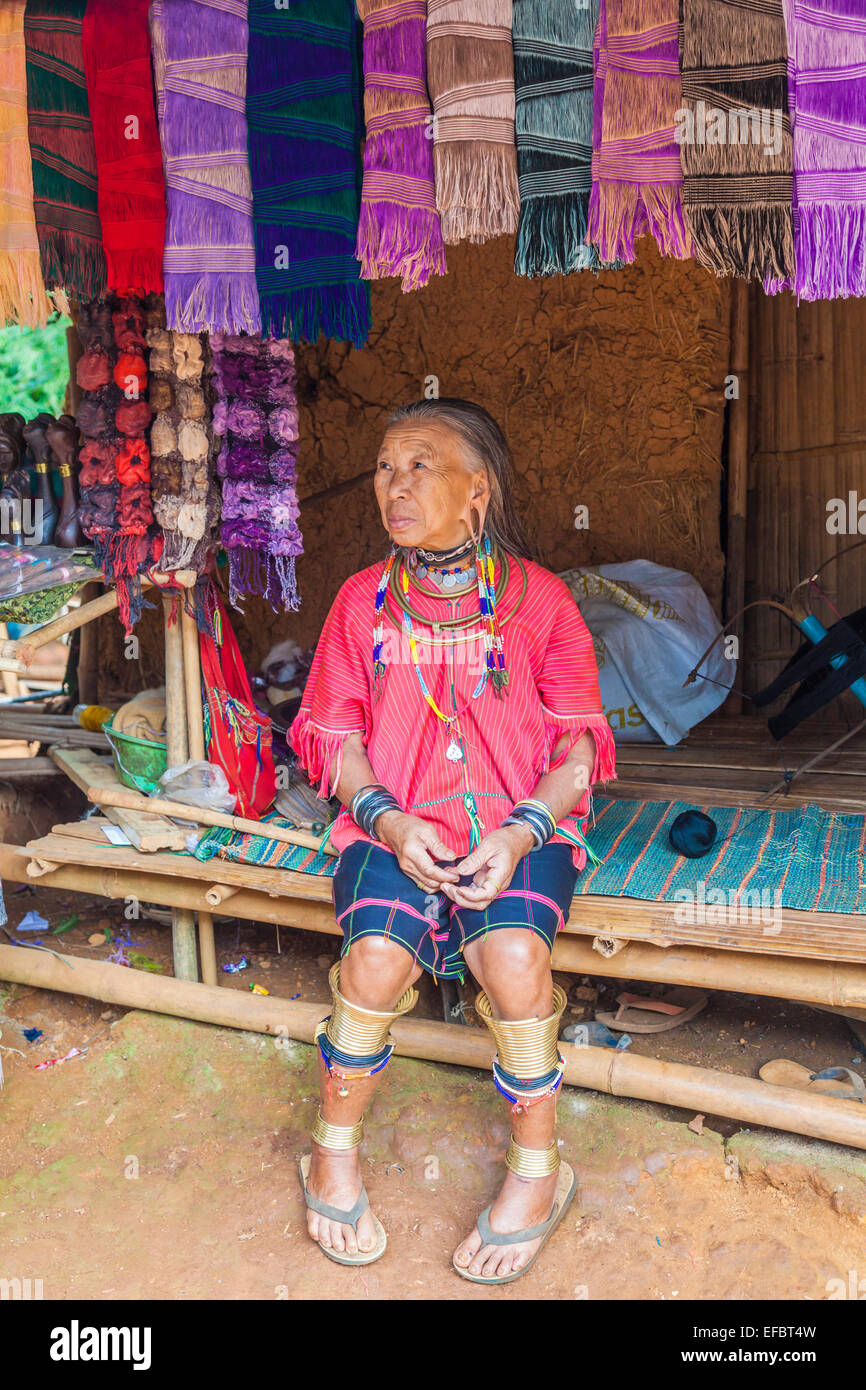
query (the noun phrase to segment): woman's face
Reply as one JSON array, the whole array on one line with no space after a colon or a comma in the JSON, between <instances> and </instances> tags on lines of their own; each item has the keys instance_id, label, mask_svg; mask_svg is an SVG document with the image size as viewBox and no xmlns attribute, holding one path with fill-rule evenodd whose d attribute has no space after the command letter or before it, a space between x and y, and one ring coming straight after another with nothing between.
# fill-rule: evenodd
<instances>
[{"instance_id":1,"label":"woman's face","mask_svg":"<svg viewBox=\"0 0 866 1390\"><path fill-rule=\"evenodd\" d=\"M463 440L451 427L433 420L410 420L394 425L387 430L379 451L375 481L375 489L383 524L395 544L407 548L419 546L433 550L448 550L467 540L472 530L479 534L479 513L482 524L490 494L489 483L485 469L472 471Z\"/></svg>"}]
</instances>

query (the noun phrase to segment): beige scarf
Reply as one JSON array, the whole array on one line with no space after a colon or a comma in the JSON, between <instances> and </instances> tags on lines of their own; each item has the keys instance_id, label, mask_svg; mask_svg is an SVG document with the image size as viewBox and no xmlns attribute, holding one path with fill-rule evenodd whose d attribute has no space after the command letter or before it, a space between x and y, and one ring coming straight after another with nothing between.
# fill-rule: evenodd
<instances>
[{"instance_id":1,"label":"beige scarf","mask_svg":"<svg viewBox=\"0 0 866 1390\"><path fill-rule=\"evenodd\" d=\"M478 243L517 230L519 199L514 126L515 98L512 35L512 0L428 0L427 41L427 79L433 102L433 128L436 198L445 244L467 240Z\"/></svg>"},{"instance_id":2,"label":"beige scarf","mask_svg":"<svg viewBox=\"0 0 866 1390\"><path fill-rule=\"evenodd\" d=\"M28 131L24 27L25 0L5 0L0 9L0 169L2 173L0 192L0 324L17 323L32 327L43 326L53 307L46 293L43 281L33 205L33 187Z\"/></svg>"}]
</instances>

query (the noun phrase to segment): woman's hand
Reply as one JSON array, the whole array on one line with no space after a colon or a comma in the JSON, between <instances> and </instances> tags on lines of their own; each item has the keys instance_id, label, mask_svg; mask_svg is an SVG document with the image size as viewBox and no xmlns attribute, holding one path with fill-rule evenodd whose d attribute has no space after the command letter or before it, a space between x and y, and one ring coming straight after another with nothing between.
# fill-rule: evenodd
<instances>
[{"instance_id":1,"label":"woman's hand","mask_svg":"<svg viewBox=\"0 0 866 1390\"><path fill-rule=\"evenodd\" d=\"M444 887L457 881L460 876L454 867L437 865L436 859L453 860L455 853L440 840L432 826L421 818L401 811L385 811L377 818L375 826L376 835L394 852L401 869L427 892L444 891Z\"/></svg>"},{"instance_id":2,"label":"woman's hand","mask_svg":"<svg viewBox=\"0 0 866 1390\"><path fill-rule=\"evenodd\" d=\"M483 911L510 881L520 860L534 847L535 839L530 829L522 824L499 828L487 835L473 852L455 866L460 875L472 874L475 882L464 886L449 884L443 886L442 891L459 906Z\"/></svg>"}]
</instances>

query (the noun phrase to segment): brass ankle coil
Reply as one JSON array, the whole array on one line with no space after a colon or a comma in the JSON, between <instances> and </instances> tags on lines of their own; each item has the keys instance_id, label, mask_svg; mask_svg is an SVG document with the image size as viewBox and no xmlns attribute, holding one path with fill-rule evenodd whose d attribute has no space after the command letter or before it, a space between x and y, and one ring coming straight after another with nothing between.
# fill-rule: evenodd
<instances>
[{"instance_id":1,"label":"brass ankle coil","mask_svg":"<svg viewBox=\"0 0 866 1390\"><path fill-rule=\"evenodd\" d=\"M390 1012L369 1010L347 1000L339 991L340 964L338 960L329 971L329 983L334 1001L332 1013L327 1022L326 1035L329 1042L342 1053L362 1058L380 1053L387 1043L391 1024L395 1019L408 1012L416 1005L418 993L411 985L399 999L394 1010Z\"/></svg>"},{"instance_id":2,"label":"brass ankle coil","mask_svg":"<svg viewBox=\"0 0 866 1390\"><path fill-rule=\"evenodd\" d=\"M506 1167L521 1178L533 1179L544 1177L556 1172L560 1165L560 1156L556 1138L544 1149L531 1149L518 1144L512 1133L506 1155Z\"/></svg>"},{"instance_id":3,"label":"brass ankle coil","mask_svg":"<svg viewBox=\"0 0 866 1390\"><path fill-rule=\"evenodd\" d=\"M493 1034L496 1044L498 1061L503 1069L520 1080L531 1080L546 1076L560 1065L560 1055L558 1045L559 1022L567 1004L566 994L559 985L553 984L554 1013L546 1018L510 1021L494 1018L488 997L484 991L479 994L476 1003L477 1012Z\"/></svg>"},{"instance_id":4,"label":"brass ankle coil","mask_svg":"<svg viewBox=\"0 0 866 1390\"><path fill-rule=\"evenodd\" d=\"M335 1125L325 1120L319 1108L311 1133L312 1140L318 1145L332 1150L347 1151L354 1149L360 1144L363 1135L364 1121L363 1117L353 1125Z\"/></svg>"}]
</instances>

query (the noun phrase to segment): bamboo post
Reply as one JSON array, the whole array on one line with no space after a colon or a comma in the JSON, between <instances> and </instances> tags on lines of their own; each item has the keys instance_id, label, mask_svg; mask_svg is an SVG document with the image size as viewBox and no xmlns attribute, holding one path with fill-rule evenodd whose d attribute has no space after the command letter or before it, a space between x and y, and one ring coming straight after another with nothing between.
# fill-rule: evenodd
<instances>
[{"instance_id":1,"label":"bamboo post","mask_svg":"<svg viewBox=\"0 0 866 1390\"><path fill-rule=\"evenodd\" d=\"M167 768L179 767L188 760L188 742L182 633L179 613L183 602L176 595L162 593L165 634L166 721ZM172 936L175 977L187 981L198 981L195 914L187 908L172 908ZM147 797L142 799L150 810L156 809Z\"/></svg>"},{"instance_id":2,"label":"bamboo post","mask_svg":"<svg viewBox=\"0 0 866 1390\"><path fill-rule=\"evenodd\" d=\"M193 614L189 613L185 601L180 602L180 616L182 637L189 754L190 760L205 761L205 746L202 705L200 649L198 628ZM209 985L217 985L219 981L217 969L213 917L210 912L198 911L198 938L202 980Z\"/></svg>"},{"instance_id":3,"label":"bamboo post","mask_svg":"<svg viewBox=\"0 0 866 1390\"><path fill-rule=\"evenodd\" d=\"M98 703L99 693L99 672L98 629L87 622L81 629L79 642L77 675L79 702L86 705ZM80 608L84 607L98 595L99 584L95 582L88 582L80 592Z\"/></svg>"},{"instance_id":4,"label":"bamboo post","mask_svg":"<svg viewBox=\"0 0 866 1390\"><path fill-rule=\"evenodd\" d=\"M732 288L731 347L730 374L737 378L737 394L731 399L728 420L727 535L727 557L725 581L725 618L728 622L745 604L746 524L748 477L749 365L749 286L747 281L735 278ZM732 715L743 712L743 697L734 691L725 702L725 712ZM739 662L736 686L740 688L742 679L742 661Z\"/></svg>"},{"instance_id":5,"label":"bamboo post","mask_svg":"<svg viewBox=\"0 0 866 1390\"><path fill-rule=\"evenodd\" d=\"M756 1079L594 1047L579 1047L561 1042L567 1084L732 1118L866 1150L866 1109L849 1101L768 1084ZM267 1034L286 1036L311 1044L317 1023L327 1014L331 1005L266 997L123 968L113 964L0 945L0 979L99 999L103 1002ZM401 1019L392 1028L398 1055L483 1069L491 1069L495 1043L485 1031L416 1019Z\"/></svg>"},{"instance_id":6,"label":"bamboo post","mask_svg":"<svg viewBox=\"0 0 866 1390\"><path fill-rule=\"evenodd\" d=\"M306 831L294 830L204 808L193 807L165 798L147 797L121 787L108 788L93 786L88 788L86 794L89 800L98 805L131 810L148 811L197 823L236 830L242 833L258 835L311 849L320 849L320 839Z\"/></svg>"},{"instance_id":7,"label":"bamboo post","mask_svg":"<svg viewBox=\"0 0 866 1390\"><path fill-rule=\"evenodd\" d=\"M4 692L11 697L15 697L21 695L21 689L18 677L19 673L9 670L5 663L0 662L0 670ZM5 644L9 639L8 627L6 623L0 623L0 650L2 650Z\"/></svg>"}]
</instances>

